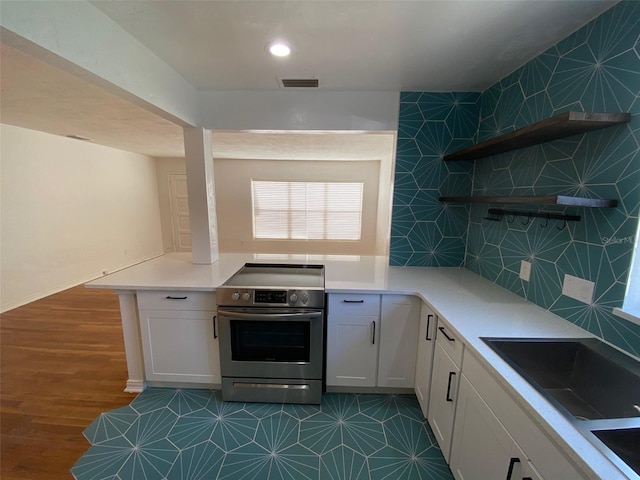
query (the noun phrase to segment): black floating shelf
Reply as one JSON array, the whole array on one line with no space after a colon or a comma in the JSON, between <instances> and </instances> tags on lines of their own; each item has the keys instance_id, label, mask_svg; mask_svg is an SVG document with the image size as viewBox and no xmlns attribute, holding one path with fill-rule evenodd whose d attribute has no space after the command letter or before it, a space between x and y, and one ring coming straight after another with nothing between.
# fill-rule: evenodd
<instances>
[{"instance_id":1,"label":"black floating shelf","mask_svg":"<svg viewBox=\"0 0 640 480\"><path fill-rule=\"evenodd\" d=\"M513 223L516 217L526 217L528 222L521 224L525 225L529 223L532 218L542 218L546 220L545 224L540 225L545 228L550 220L561 220L565 222L565 227L567 221L580 221L581 217L577 215L560 214L547 212L538 212L514 210L509 210L490 208L488 210L489 217L485 217L486 220L501 221L503 217L511 218L511 220L507 219L507 223Z\"/></svg>"},{"instance_id":2,"label":"black floating shelf","mask_svg":"<svg viewBox=\"0 0 640 480\"><path fill-rule=\"evenodd\" d=\"M484 196L462 197L440 197L438 201L452 203L489 203L512 204L522 204L555 205L600 208L608 208L617 206L617 200L613 199L595 199L579 197L556 195L543 195L541 196L518 196L514 197L506 196Z\"/></svg>"},{"instance_id":3,"label":"black floating shelf","mask_svg":"<svg viewBox=\"0 0 640 480\"><path fill-rule=\"evenodd\" d=\"M561 114L514 131L444 156L443 160L449 161L475 160L498 154L527 147L593 130L601 129L620 124L629 122L631 115L627 113L604 113L571 111Z\"/></svg>"}]
</instances>

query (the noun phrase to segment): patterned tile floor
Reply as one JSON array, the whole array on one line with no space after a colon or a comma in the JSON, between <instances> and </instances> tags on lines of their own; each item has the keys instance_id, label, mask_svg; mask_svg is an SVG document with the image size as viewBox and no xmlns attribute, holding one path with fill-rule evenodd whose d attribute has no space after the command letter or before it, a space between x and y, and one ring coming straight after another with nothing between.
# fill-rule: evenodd
<instances>
[{"instance_id":1,"label":"patterned tile floor","mask_svg":"<svg viewBox=\"0 0 640 480\"><path fill-rule=\"evenodd\" d=\"M220 391L185 389L164 389L152 388L142 393L128 406L104 413L88 426L84 433L92 445L71 470L77 480L134 480L264 479L365 480L392 479L449 480L453 478L429 427L423 418L416 398L412 395L324 394L321 405L307 405L222 402Z\"/></svg>"}]
</instances>

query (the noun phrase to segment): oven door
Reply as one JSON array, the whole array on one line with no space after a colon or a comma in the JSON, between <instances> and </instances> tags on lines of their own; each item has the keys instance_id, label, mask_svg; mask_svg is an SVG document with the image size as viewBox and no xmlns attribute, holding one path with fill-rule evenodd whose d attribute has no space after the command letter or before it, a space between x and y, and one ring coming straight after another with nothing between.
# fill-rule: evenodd
<instances>
[{"instance_id":1,"label":"oven door","mask_svg":"<svg viewBox=\"0 0 640 480\"><path fill-rule=\"evenodd\" d=\"M322 379L323 359L324 310L307 309L257 308L218 308L218 317L220 332L220 344L221 372L223 377L297 379Z\"/></svg>"}]
</instances>

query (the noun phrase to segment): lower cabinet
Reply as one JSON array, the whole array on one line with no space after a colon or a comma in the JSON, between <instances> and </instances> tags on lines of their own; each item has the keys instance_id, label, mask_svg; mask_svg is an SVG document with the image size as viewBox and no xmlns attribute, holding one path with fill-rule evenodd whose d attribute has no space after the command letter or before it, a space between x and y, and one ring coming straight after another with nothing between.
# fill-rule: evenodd
<instances>
[{"instance_id":1,"label":"lower cabinet","mask_svg":"<svg viewBox=\"0 0 640 480\"><path fill-rule=\"evenodd\" d=\"M405 295L382 295L381 307L380 338L378 365L377 387L403 388L413 388L416 364L417 337L419 328L419 319L421 302L417 297Z\"/></svg>"},{"instance_id":2,"label":"lower cabinet","mask_svg":"<svg viewBox=\"0 0 640 480\"><path fill-rule=\"evenodd\" d=\"M439 341L437 341L434 354L431 387L429 403L428 420L445 459L449 463L456 407L457 391L460 374L460 368L448 355Z\"/></svg>"},{"instance_id":3,"label":"lower cabinet","mask_svg":"<svg viewBox=\"0 0 640 480\"><path fill-rule=\"evenodd\" d=\"M437 324L437 317L433 311L423 302L421 306L417 345L416 365L415 369L414 388L415 393L421 407L424 417L427 418L428 414L429 397L433 362L433 358Z\"/></svg>"},{"instance_id":4,"label":"lower cabinet","mask_svg":"<svg viewBox=\"0 0 640 480\"><path fill-rule=\"evenodd\" d=\"M458 400L450 461L450 467L456 479L490 480L497 479L517 480L568 479L579 479L586 478L573 463L562 454L562 449L548 437L522 408L502 387L475 357L467 352L464 357L464 362Z\"/></svg>"},{"instance_id":5,"label":"lower cabinet","mask_svg":"<svg viewBox=\"0 0 640 480\"><path fill-rule=\"evenodd\" d=\"M531 479L541 480L542 478L529 462L526 456L465 376L463 375L461 381L458 398L458 402L450 463L450 467L456 479L461 480L493 480L497 479L518 480Z\"/></svg>"},{"instance_id":6,"label":"lower cabinet","mask_svg":"<svg viewBox=\"0 0 640 480\"><path fill-rule=\"evenodd\" d=\"M378 366L378 350L380 338L380 295L331 294L328 301L327 334L326 365L326 382L328 386L339 386L372 387L376 386Z\"/></svg>"},{"instance_id":7,"label":"lower cabinet","mask_svg":"<svg viewBox=\"0 0 640 480\"><path fill-rule=\"evenodd\" d=\"M215 311L167 310L143 310L139 311L141 334L146 380L162 382L221 384L219 352Z\"/></svg>"},{"instance_id":8,"label":"lower cabinet","mask_svg":"<svg viewBox=\"0 0 640 480\"><path fill-rule=\"evenodd\" d=\"M327 330L326 381L328 386L363 387L413 388L414 381L418 330L419 326L420 300L414 296L404 295L382 295L330 294L328 301Z\"/></svg>"}]
</instances>

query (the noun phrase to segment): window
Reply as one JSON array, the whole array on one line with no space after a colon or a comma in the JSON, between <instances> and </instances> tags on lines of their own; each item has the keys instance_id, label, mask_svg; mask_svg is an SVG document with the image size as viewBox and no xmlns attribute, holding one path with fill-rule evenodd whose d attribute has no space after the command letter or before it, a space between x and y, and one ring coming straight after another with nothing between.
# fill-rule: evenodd
<instances>
[{"instance_id":1,"label":"window","mask_svg":"<svg viewBox=\"0 0 640 480\"><path fill-rule=\"evenodd\" d=\"M625 298L625 308L633 312L637 315L640 315L640 224L639 224L637 233L635 237L635 247L628 281L626 297Z\"/></svg>"},{"instance_id":2,"label":"window","mask_svg":"<svg viewBox=\"0 0 640 480\"><path fill-rule=\"evenodd\" d=\"M327 240L360 240L362 227L362 214L363 182L311 182L289 181L271 181L251 180L253 211L253 234L255 239Z\"/></svg>"},{"instance_id":3,"label":"window","mask_svg":"<svg viewBox=\"0 0 640 480\"><path fill-rule=\"evenodd\" d=\"M608 239L610 242L623 243L627 243L635 242L634 252L633 252L624 304L622 308L614 308L614 314L626 319L636 324L640 324L640 223L635 237L616 238Z\"/></svg>"},{"instance_id":4,"label":"window","mask_svg":"<svg viewBox=\"0 0 640 480\"><path fill-rule=\"evenodd\" d=\"M216 159L214 163L217 227L220 253L244 253L328 255L388 255L391 203L391 168L381 168L381 161L348 161Z\"/></svg>"}]
</instances>

